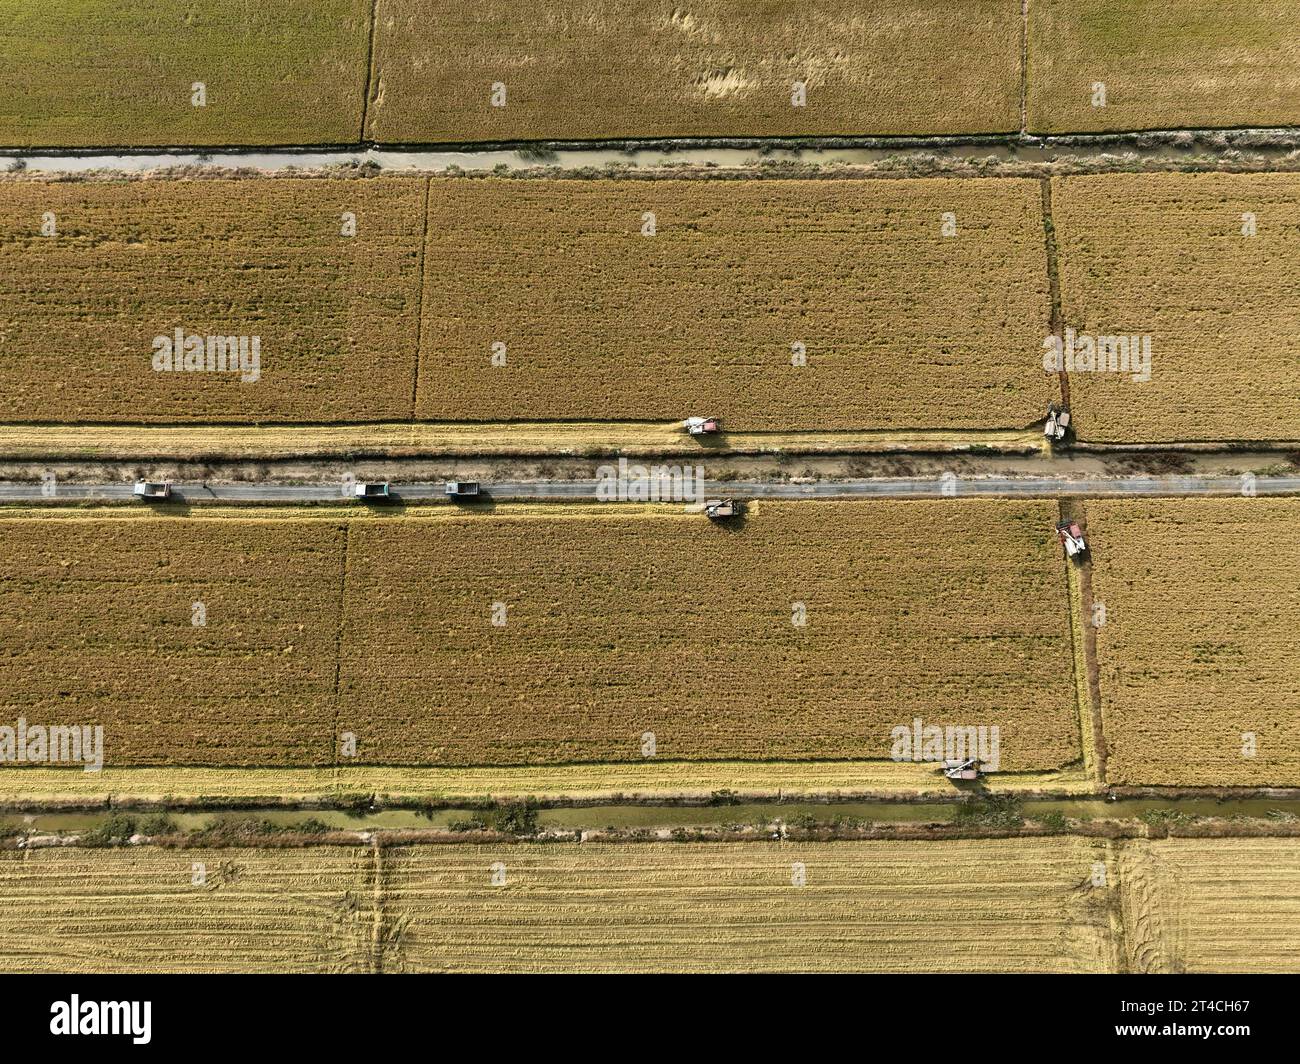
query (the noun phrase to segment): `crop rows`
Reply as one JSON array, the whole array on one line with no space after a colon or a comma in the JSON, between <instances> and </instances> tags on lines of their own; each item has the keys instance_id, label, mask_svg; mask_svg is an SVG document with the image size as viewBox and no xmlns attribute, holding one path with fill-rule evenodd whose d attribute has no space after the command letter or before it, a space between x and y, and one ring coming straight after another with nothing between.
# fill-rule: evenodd
<instances>
[{"instance_id":1,"label":"crop rows","mask_svg":"<svg viewBox=\"0 0 1300 1064\"><path fill-rule=\"evenodd\" d=\"M436 183L431 197L417 417L428 420L599 419L670 420L688 409L723 413L729 430L1025 426L1038 419L1057 386L1029 356L1047 332L1047 284L1039 189L1035 182L975 180L865 182L615 182L561 181ZM505 344L505 367L488 361L496 341ZM654 214L655 236L644 236L644 213ZM953 215L956 235L943 236L944 214Z\"/></svg>"},{"instance_id":2,"label":"crop rows","mask_svg":"<svg viewBox=\"0 0 1300 1064\"><path fill-rule=\"evenodd\" d=\"M1173 838L1154 842L1134 841L1121 847L1119 875L1129 971L1148 973L1211 972L1296 972L1300 966L1300 901L1295 888L1300 879L1300 846L1295 838L1241 838L1207 839Z\"/></svg>"},{"instance_id":3,"label":"crop rows","mask_svg":"<svg viewBox=\"0 0 1300 1064\"><path fill-rule=\"evenodd\" d=\"M134 422L472 421L673 420L715 403L733 429L1021 428L1039 417L1055 383L1029 358L1046 327L1046 272L1036 185L1026 181L786 182L744 185L691 182L430 182L427 249L420 248L422 180L284 181L13 184L0 213L0 267L17 279L0 300L0 416L9 421ZM259 379L233 372L157 370L153 342L180 328L188 335L257 336L260 341ZM417 357L420 255L427 259L421 351ZM955 212L961 239L940 236L943 212ZM657 213L656 236L641 236L645 211ZM341 235L343 214L356 216L356 236ZM56 218L56 236L40 234L46 214ZM796 343L806 349L807 365L792 365ZM417 361L421 391L412 407Z\"/></svg>"},{"instance_id":4,"label":"crop rows","mask_svg":"<svg viewBox=\"0 0 1300 1064\"><path fill-rule=\"evenodd\" d=\"M377 850L339 847L296 850L0 850L0 967L15 972L71 971L599 971L840 970L1105 971L1113 961L1103 889L1080 889L1100 851L1096 842L1048 839L810 844L456 845ZM206 883L192 885L195 860L205 863Z\"/></svg>"},{"instance_id":5,"label":"crop rows","mask_svg":"<svg viewBox=\"0 0 1300 1064\"><path fill-rule=\"evenodd\" d=\"M196 972L358 972L371 970L373 925L367 879L373 876L373 857L365 848L172 850L144 846L128 850L0 850L0 969L8 973L61 972L107 973Z\"/></svg>"},{"instance_id":6,"label":"crop rows","mask_svg":"<svg viewBox=\"0 0 1300 1064\"><path fill-rule=\"evenodd\" d=\"M0 210L0 271L8 278L0 302L0 417L7 421L115 422L365 421L409 417L416 341L423 186L411 181L149 181L7 184ZM207 369L207 337L247 337L247 359L235 370ZM177 369L176 330L201 339L202 370ZM172 369L155 369L156 338L171 340ZM356 236L342 236L344 212L357 216ZM258 363L252 364L252 338L258 338Z\"/></svg>"}]
</instances>

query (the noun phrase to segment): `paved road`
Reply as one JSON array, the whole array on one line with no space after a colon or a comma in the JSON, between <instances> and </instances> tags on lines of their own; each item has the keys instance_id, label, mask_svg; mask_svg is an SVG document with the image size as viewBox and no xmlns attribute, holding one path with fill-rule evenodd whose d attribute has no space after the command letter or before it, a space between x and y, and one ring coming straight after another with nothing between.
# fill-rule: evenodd
<instances>
[{"instance_id":1,"label":"paved road","mask_svg":"<svg viewBox=\"0 0 1300 1064\"><path fill-rule=\"evenodd\" d=\"M1072 496L1228 496L1248 494L1251 487L1257 495L1300 494L1300 477L1258 477L1250 484L1235 476L1149 477L1103 478L1036 477L901 478L793 483L705 482L706 495L748 498L957 497L986 496L1049 497ZM223 484L215 485L180 483L173 485L173 498L180 503L212 501L288 503L345 501L348 497L340 485ZM125 500L132 498L133 484L55 484L51 496L50 487L36 482L0 483L0 501ZM483 483L482 494L491 499L596 499L596 484L593 480ZM444 498L444 483L393 484L393 492L401 501L424 501Z\"/></svg>"}]
</instances>

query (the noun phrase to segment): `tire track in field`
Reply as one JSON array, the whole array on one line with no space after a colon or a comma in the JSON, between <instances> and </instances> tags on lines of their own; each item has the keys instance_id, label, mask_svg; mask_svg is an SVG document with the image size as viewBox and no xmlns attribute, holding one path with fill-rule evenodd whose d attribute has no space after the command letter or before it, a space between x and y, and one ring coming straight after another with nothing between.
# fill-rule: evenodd
<instances>
[{"instance_id":1,"label":"tire track in field","mask_svg":"<svg viewBox=\"0 0 1300 1064\"><path fill-rule=\"evenodd\" d=\"M1029 44L1028 40L1029 8L1030 0L1021 0L1021 31L1020 42L1021 46L1020 69L1020 99L1019 103L1020 119L1020 133L1022 137L1028 137L1027 109Z\"/></svg>"},{"instance_id":2,"label":"tire track in field","mask_svg":"<svg viewBox=\"0 0 1300 1064\"><path fill-rule=\"evenodd\" d=\"M1050 308L1049 318L1050 335L1060 337L1064 336L1058 247L1056 240L1052 198L1052 179L1044 176L1040 182L1045 245L1047 260ZM1070 387L1067 373L1063 365L1058 374L1061 390L1061 401L1067 409L1070 404Z\"/></svg>"},{"instance_id":3,"label":"tire track in field","mask_svg":"<svg viewBox=\"0 0 1300 1064\"><path fill-rule=\"evenodd\" d=\"M363 92L363 106L361 114L361 121L358 141L363 144L366 139L366 131L368 119L368 108L370 104L372 92L376 89L375 81L374 44L376 25L378 0L371 0L367 34L366 79Z\"/></svg>"},{"instance_id":4,"label":"tire track in field","mask_svg":"<svg viewBox=\"0 0 1300 1064\"><path fill-rule=\"evenodd\" d=\"M1182 973L1185 969L1186 943L1186 926L1183 914L1183 885L1177 875L1157 854L1151 840L1137 839L1121 845L1119 862L1122 917L1124 929L1124 947L1129 972L1145 974Z\"/></svg>"},{"instance_id":5,"label":"tire track in field","mask_svg":"<svg viewBox=\"0 0 1300 1064\"><path fill-rule=\"evenodd\" d=\"M1093 761L1090 774L1100 788L1106 786L1108 747L1105 735L1099 675L1097 624L1093 621L1095 606L1092 583L1092 560L1090 550L1077 565L1067 560L1071 570L1070 579L1077 582L1079 597L1079 611L1077 617L1072 607L1071 631L1075 639L1081 639L1087 698L1086 706L1081 706L1081 727L1091 728ZM1079 499L1062 499L1059 509L1061 520L1077 520L1087 542L1088 538L1087 511L1086 501Z\"/></svg>"}]
</instances>

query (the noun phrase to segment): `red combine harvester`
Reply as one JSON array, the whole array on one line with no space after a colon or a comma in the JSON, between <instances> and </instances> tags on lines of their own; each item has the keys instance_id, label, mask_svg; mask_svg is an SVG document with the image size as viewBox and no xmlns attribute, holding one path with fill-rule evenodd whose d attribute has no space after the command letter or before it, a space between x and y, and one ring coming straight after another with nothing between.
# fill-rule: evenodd
<instances>
[{"instance_id":1,"label":"red combine harvester","mask_svg":"<svg viewBox=\"0 0 1300 1064\"><path fill-rule=\"evenodd\" d=\"M1081 560L1087 554L1088 548L1080 525L1075 521L1061 521L1055 526L1058 536L1064 548L1067 557L1076 560Z\"/></svg>"}]
</instances>

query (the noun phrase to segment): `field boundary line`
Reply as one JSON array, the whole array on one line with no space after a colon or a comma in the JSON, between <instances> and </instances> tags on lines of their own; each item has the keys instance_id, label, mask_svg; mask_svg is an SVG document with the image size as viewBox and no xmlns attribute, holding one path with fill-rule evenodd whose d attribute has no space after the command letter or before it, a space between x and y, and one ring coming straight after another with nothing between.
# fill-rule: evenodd
<instances>
[{"instance_id":1,"label":"field boundary line","mask_svg":"<svg viewBox=\"0 0 1300 1064\"><path fill-rule=\"evenodd\" d=\"M1106 862L1108 873L1108 890L1113 892L1107 907L1108 915L1113 935L1113 945L1112 974L1132 974L1128 950L1128 934L1125 918L1125 906L1127 886L1123 869L1127 848L1135 841L1131 839L1107 839L1105 844Z\"/></svg>"},{"instance_id":2,"label":"field boundary line","mask_svg":"<svg viewBox=\"0 0 1300 1064\"><path fill-rule=\"evenodd\" d=\"M410 423L414 434L418 413L418 390L424 321L423 309L425 288L427 283L426 270L428 258L427 245L429 226L429 215L432 177L425 177L424 184L422 219L422 230L418 255L418 266L419 286L417 296L417 323L411 401Z\"/></svg>"},{"instance_id":3,"label":"field boundary line","mask_svg":"<svg viewBox=\"0 0 1300 1064\"><path fill-rule=\"evenodd\" d=\"M1087 682L1086 642L1083 599L1079 576L1072 563L1066 561L1067 606L1071 631L1073 686L1079 728L1080 744L1086 774L1092 782L1100 786L1105 784L1097 770L1095 723L1092 716L1090 694ZM1066 507L1061 505L1063 519Z\"/></svg>"},{"instance_id":4,"label":"field boundary line","mask_svg":"<svg viewBox=\"0 0 1300 1064\"><path fill-rule=\"evenodd\" d=\"M1101 789L1107 786L1108 745L1104 730L1104 718L1100 685L1100 670L1097 645L1097 626L1084 620L1092 616L1095 604L1093 595L1091 554L1088 554L1079 566L1077 575L1081 599L1081 619L1084 659L1089 711L1092 725L1094 752L1097 770L1096 782ZM1086 501L1079 500L1072 516L1079 521L1084 534L1088 534Z\"/></svg>"},{"instance_id":5,"label":"field boundary line","mask_svg":"<svg viewBox=\"0 0 1300 1064\"><path fill-rule=\"evenodd\" d=\"M1020 90L1020 134L1022 138L1028 137L1027 110L1029 42L1029 12L1031 0L1021 0L1021 25Z\"/></svg>"},{"instance_id":6,"label":"field boundary line","mask_svg":"<svg viewBox=\"0 0 1300 1064\"><path fill-rule=\"evenodd\" d=\"M339 601L335 619L335 631L333 695L334 720L331 738L332 763L337 786L337 773L341 764L339 759L340 755L339 730L341 704L340 693L342 642L346 603L346 588L350 533L352 522L348 521L342 524L343 534L340 557L339 592Z\"/></svg>"},{"instance_id":7,"label":"field boundary line","mask_svg":"<svg viewBox=\"0 0 1300 1064\"><path fill-rule=\"evenodd\" d=\"M368 119L368 110L375 72L374 42L377 16L378 0L371 0L367 32L366 78L364 85L361 118L359 137L359 143L364 143L366 139L366 130Z\"/></svg>"},{"instance_id":8,"label":"field boundary line","mask_svg":"<svg viewBox=\"0 0 1300 1064\"><path fill-rule=\"evenodd\" d=\"M1049 331L1052 336L1063 336L1063 317L1059 259L1059 251L1057 243L1053 210L1052 177L1043 177L1040 182L1042 201L1042 209L1049 290ZM1070 386L1067 372L1063 366L1058 375L1061 392L1061 401L1067 409L1070 403Z\"/></svg>"},{"instance_id":9,"label":"field boundary line","mask_svg":"<svg viewBox=\"0 0 1300 1064\"><path fill-rule=\"evenodd\" d=\"M383 961L384 917L384 886L383 879L385 872L383 861L383 849L380 844L378 833L372 833L370 840L371 844L373 884L372 896L371 961L371 974L382 974L384 969Z\"/></svg>"}]
</instances>

